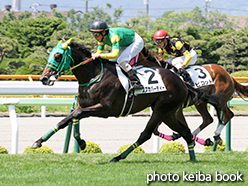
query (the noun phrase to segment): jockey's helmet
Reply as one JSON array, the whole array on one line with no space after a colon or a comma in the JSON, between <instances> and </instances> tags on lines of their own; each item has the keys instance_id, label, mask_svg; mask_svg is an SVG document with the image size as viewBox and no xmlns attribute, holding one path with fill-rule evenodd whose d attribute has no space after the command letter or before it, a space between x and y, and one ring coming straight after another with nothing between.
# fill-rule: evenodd
<instances>
[{"instance_id":1,"label":"jockey's helmet","mask_svg":"<svg viewBox=\"0 0 248 186\"><path fill-rule=\"evenodd\" d=\"M166 31L162 30L157 30L159 31L155 32L153 39L154 40L160 40L165 38L169 38L169 37Z\"/></svg>"},{"instance_id":2,"label":"jockey's helmet","mask_svg":"<svg viewBox=\"0 0 248 186\"><path fill-rule=\"evenodd\" d=\"M108 30L108 26L107 25L104 21L99 20L94 22L93 22L90 28L90 31L93 32L102 32L106 30Z\"/></svg>"}]
</instances>

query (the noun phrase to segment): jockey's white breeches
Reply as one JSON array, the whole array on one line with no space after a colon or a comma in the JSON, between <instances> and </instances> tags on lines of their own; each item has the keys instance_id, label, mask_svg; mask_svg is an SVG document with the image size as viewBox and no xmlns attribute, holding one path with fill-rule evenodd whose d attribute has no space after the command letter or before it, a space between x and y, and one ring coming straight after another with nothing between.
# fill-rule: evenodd
<instances>
[{"instance_id":1,"label":"jockey's white breeches","mask_svg":"<svg viewBox=\"0 0 248 186\"><path fill-rule=\"evenodd\" d=\"M183 56L175 57L170 58L164 61L167 61L177 68L177 69L181 68L184 62L185 58L184 54ZM189 65L194 65L196 63L197 59L197 54L192 48L189 53L191 54L192 58L188 64Z\"/></svg>"},{"instance_id":2,"label":"jockey's white breeches","mask_svg":"<svg viewBox=\"0 0 248 186\"><path fill-rule=\"evenodd\" d=\"M144 42L142 38L136 33L135 32L135 36L133 42L129 46L125 47L121 47L119 53L119 55L117 59L117 62L123 70L127 72L127 71L131 70L131 66L129 64L130 60L138 54L142 50L144 46ZM112 59L109 61L116 61L116 59Z\"/></svg>"}]
</instances>

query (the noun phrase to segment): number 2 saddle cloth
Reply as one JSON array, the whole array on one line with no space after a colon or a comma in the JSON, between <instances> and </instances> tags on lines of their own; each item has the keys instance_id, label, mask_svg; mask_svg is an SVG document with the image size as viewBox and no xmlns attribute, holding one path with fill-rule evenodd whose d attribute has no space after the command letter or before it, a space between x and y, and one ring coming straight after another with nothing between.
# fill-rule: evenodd
<instances>
[{"instance_id":1,"label":"number 2 saddle cloth","mask_svg":"<svg viewBox=\"0 0 248 186\"><path fill-rule=\"evenodd\" d=\"M164 84L160 75L155 69L151 68L143 67L144 66L139 66L132 69L136 71L136 74L140 80L141 83L144 87L144 89L136 90L134 92L135 95L142 94L153 93L157 92L166 91L167 90ZM120 81L126 92L127 93L128 93L129 87L129 82L128 78L124 74L118 65L116 63L116 70Z\"/></svg>"}]
</instances>

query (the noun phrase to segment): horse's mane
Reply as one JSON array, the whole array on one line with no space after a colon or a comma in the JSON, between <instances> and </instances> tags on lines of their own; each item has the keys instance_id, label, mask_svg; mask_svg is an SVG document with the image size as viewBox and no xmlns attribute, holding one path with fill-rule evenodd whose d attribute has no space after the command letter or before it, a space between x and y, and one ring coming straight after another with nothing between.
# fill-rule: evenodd
<instances>
[{"instance_id":1,"label":"horse's mane","mask_svg":"<svg viewBox=\"0 0 248 186\"><path fill-rule=\"evenodd\" d=\"M82 51L85 55L86 53L86 56L90 58L91 57L91 53L89 48L85 47L85 45L73 42L70 44L70 47L75 49L76 50Z\"/></svg>"},{"instance_id":2,"label":"horse's mane","mask_svg":"<svg viewBox=\"0 0 248 186\"><path fill-rule=\"evenodd\" d=\"M87 58L91 58L91 53L90 51L91 49L84 46L86 45L82 44L81 44L73 42L70 44L70 47L74 49L75 50L76 50L85 54ZM111 63L109 60L105 59L101 59L102 61L103 62L108 63L112 65L115 65L115 63L111 61ZM98 65L98 62L97 63Z\"/></svg>"},{"instance_id":3,"label":"horse's mane","mask_svg":"<svg viewBox=\"0 0 248 186\"><path fill-rule=\"evenodd\" d=\"M150 51L148 48L144 47L143 48L141 52L148 60L152 61L156 61L155 57L153 57L157 55L152 52L154 51Z\"/></svg>"}]
</instances>

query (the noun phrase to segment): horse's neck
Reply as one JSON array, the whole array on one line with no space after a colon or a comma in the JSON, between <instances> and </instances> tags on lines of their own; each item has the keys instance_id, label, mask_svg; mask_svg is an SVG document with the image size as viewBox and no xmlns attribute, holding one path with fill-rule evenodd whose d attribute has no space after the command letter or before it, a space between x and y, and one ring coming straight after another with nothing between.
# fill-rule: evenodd
<instances>
[{"instance_id":1,"label":"horse's neck","mask_svg":"<svg viewBox=\"0 0 248 186\"><path fill-rule=\"evenodd\" d=\"M86 84L99 78L100 78L104 72L104 77L105 75L104 71L110 71L114 72L115 70L115 63L109 62L106 60L100 59L96 59L84 65L82 65L74 70L73 69L73 73L76 77L79 82L79 84Z\"/></svg>"},{"instance_id":2,"label":"horse's neck","mask_svg":"<svg viewBox=\"0 0 248 186\"><path fill-rule=\"evenodd\" d=\"M139 52L139 56L138 60L137 65L142 65L146 67L149 67L160 66L160 65L155 57L151 51L145 47L144 47L140 53Z\"/></svg>"},{"instance_id":3,"label":"horse's neck","mask_svg":"<svg viewBox=\"0 0 248 186\"><path fill-rule=\"evenodd\" d=\"M155 58L147 56L145 56L141 53L140 52L138 60L137 65L142 65L146 67L149 67L160 66L157 62Z\"/></svg>"},{"instance_id":4,"label":"horse's neck","mask_svg":"<svg viewBox=\"0 0 248 186\"><path fill-rule=\"evenodd\" d=\"M76 77L80 84L84 84L89 82L98 75L100 74L101 70L101 65L100 61L97 61L96 60L92 61L87 63L88 64L80 65L72 71L73 73ZM79 62L75 64L76 67L79 63Z\"/></svg>"}]
</instances>

